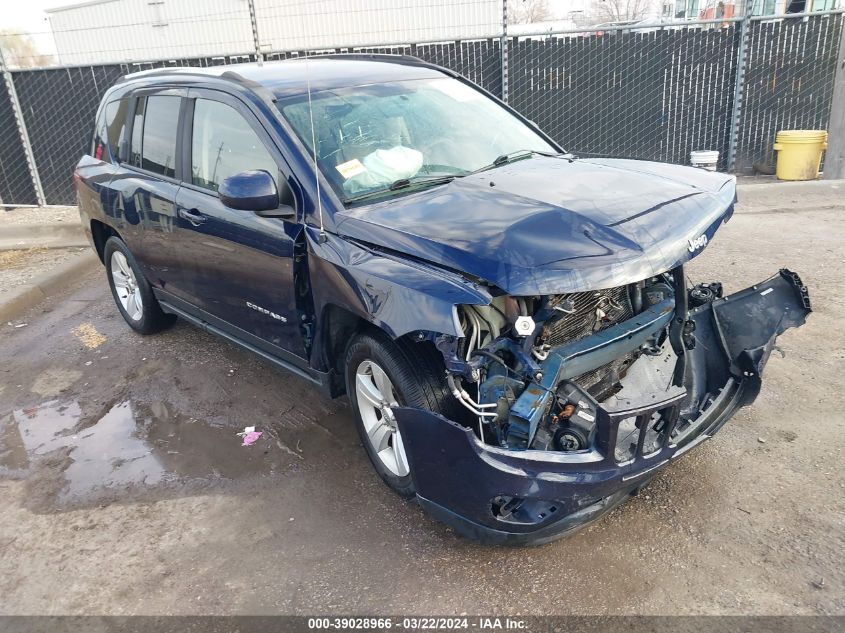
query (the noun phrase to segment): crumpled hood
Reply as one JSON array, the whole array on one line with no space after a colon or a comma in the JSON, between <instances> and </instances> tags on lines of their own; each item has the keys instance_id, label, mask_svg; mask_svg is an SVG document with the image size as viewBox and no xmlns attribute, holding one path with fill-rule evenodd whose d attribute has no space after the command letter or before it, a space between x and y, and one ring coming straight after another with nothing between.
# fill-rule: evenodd
<instances>
[{"instance_id":1,"label":"crumpled hood","mask_svg":"<svg viewBox=\"0 0 845 633\"><path fill-rule=\"evenodd\" d=\"M585 291L632 283L666 271L698 254L722 223L732 215L735 196L735 177L676 165L621 159L568 159L539 157L458 179L446 185L370 205L341 211L335 217L339 234L405 254L472 275L517 296Z\"/></svg>"}]
</instances>

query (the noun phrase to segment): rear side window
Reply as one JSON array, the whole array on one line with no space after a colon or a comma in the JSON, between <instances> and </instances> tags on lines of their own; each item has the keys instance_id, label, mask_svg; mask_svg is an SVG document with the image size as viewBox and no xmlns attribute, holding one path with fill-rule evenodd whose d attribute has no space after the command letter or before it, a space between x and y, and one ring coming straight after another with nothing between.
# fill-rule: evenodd
<instances>
[{"instance_id":1,"label":"rear side window","mask_svg":"<svg viewBox=\"0 0 845 633\"><path fill-rule=\"evenodd\" d=\"M141 167L150 171L170 177L175 177L176 152L176 141L181 98L176 96L148 96L143 118L143 129L141 154L142 158Z\"/></svg>"},{"instance_id":2,"label":"rear side window","mask_svg":"<svg viewBox=\"0 0 845 633\"><path fill-rule=\"evenodd\" d=\"M146 98L139 98L136 103L136 107L133 116L132 135L130 157L130 165L137 167L141 167L141 158L144 110L146 105Z\"/></svg>"},{"instance_id":3,"label":"rear side window","mask_svg":"<svg viewBox=\"0 0 845 633\"><path fill-rule=\"evenodd\" d=\"M130 164L169 177L175 177L176 151L176 140L181 96L152 96L137 99L133 120L130 156Z\"/></svg>"},{"instance_id":4,"label":"rear side window","mask_svg":"<svg viewBox=\"0 0 845 633\"><path fill-rule=\"evenodd\" d=\"M242 115L231 106L211 100L197 99L195 103L192 136L192 153L191 157L192 181L195 185L215 191L225 178L245 171L256 170L266 170L276 179L278 174L278 167L259 137Z\"/></svg>"}]
</instances>

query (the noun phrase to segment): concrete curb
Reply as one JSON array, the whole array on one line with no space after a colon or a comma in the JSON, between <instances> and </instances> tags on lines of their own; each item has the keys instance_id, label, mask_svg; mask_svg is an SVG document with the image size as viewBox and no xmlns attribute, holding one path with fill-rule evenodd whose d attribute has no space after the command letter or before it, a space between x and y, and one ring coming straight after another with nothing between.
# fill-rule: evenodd
<instances>
[{"instance_id":1,"label":"concrete curb","mask_svg":"<svg viewBox=\"0 0 845 633\"><path fill-rule=\"evenodd\" d=\"M809 193L821 192L839 189L845 189L845 180L823 180L801 181L777 181L751 182L739 180L737 183L737 192L751 194L787 193L796 194L804 192Z\"/></svg>"},{"instance_id":2,"label":"concrete curb","mask_svg":"<svg viewBox=\"0 0 845 633\"><path fill-rule=\"evenodd\" d=\"M61 248L81 246L87 246L88 242L82 227L79 223L50 223L48 224L0 224L0 250L15 250L33 248Z\"/></svg>"},{"instance_id":3,"label":"concrete curb","mask_svg":"<svg viewBox=\"0 0 845 633\"><path fill-rule=\"evenodd\" d=\"M7 293L0 294L0 323L4 323L17 317L39 303L65 286L68 282L91 269L101 262L92 249L74 256L51 271L37 277L30 283L15 289Z\"/></svg>"},{"instance_id":4,"label":"concrete curb","mask_svg":"<svg viewBox=\"0 0 845 633\"><path fill-rule=\"evenodd\" d=\"M739 203L737 213L751 213L763 211L790 210L799 212L804 208L845 208L845 180L814 181L794 182L737 183L737 194Z\"/></svg>"}]
</instances>

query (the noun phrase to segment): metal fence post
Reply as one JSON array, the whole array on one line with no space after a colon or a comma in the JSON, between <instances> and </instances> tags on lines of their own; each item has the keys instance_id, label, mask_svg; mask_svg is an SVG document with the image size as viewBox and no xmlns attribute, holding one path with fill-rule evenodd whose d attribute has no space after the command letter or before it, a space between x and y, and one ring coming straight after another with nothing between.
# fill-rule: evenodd
<instances>
[{"instance_id":1,"label":"metal fence post","mask_svg":"<svg viewBox=\"0 0 845 633\"><path fill-rule=\"evenodd\" d=\"M750 15L746 14L740 24L740 41L737 58L736 76L732 106L730 129L730 140L727 161L727 171L733 171L735 164L744 93L745 77L747 62L747 54L750 25Z\"/></svg>"},{"instance_id":2,"label":"metal fence post","mask_svg":"<svg viewBox=\"0 0 845 633\"><path fill-rule=\"evenodd\" d=\"M829 132L829 147L825 156L823 179L840 179L845 178L845 13L840 18L840 37L835 74L833 94L831 103L830 120L828 128Z\"/></svg>"},{"instance_id":3,"label":"metal fence post","mask_svg":"<svg viewBox=\"0 0 845 633\"><path fill-rule=\"evenodd\" d=\"M509 97L509 82L508 59L508 11L507 4L508 0L502 0L502 25L501 48L501 65L502 87L502 100L507 104Z\"/></svg>"},{"instance_id":4,"label":"metal fence post","mask_svg":"<svg viewBox=\"0 0 845 633\"><path fill-rule=\"evenodd\" d=\"M257 61L260 62L264 61L264 56L260 49L260 43L258 31L258 22L254 4L254 0L248 0L248 6L251 24L255 52Z\"/></svg>"},{"instance_id":5,"label":"metal fence post","mask_svg":"<svg viewBox=\"0 0 845 633\"><path fill-rule=\"evenodd\" d=\"M1 45L0 48L0 73L9 95L13 110L17 129L24 149L24 156L39 206L44 206L46 202L41 181L36 165L29 136L27 131L20 104L14 85L12 74L7 67Z\"/></svg>"}]
</instances>

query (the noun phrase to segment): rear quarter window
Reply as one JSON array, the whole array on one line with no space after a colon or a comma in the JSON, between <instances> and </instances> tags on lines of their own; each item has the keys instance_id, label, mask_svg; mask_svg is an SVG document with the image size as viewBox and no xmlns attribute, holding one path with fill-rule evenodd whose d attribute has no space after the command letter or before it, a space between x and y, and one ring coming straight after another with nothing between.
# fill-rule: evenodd
<instances>
[{"instance_id":1,"label":"rear quarter window","mask_svg":"<svg viewBox=\"0 0 845 633\"><path fill-rule=\"evenodd\" d=\"M104 160L104 154L106 151L106 126L105 122L106 118L106 112L107 108L103 108L96 122L95 127L94 135L90 152L90 155L99 160Z\"/></svg>"},{"instance_id":2,"label":"rear quarter window","mask_svg":"<svg viewBox=\"0 0 845 633\"><path fill-rule=\"evenodd\" d=\"M98 160L115 163L121 160L126 138L126 121L128 106L128 100L123 99L109 102L103 109L97 122L91 154Z\"/></svg>"},{"instance_id":3,"label":"rear quarter window","mask_svg":"<svg viewBox=\"0 0 845 633\"><path fill-rule=\"evenodd\" d=\"M107 141L111 156L113 162L117 162L124 157L126 138L126 125L129 102L125 99L124 99L107 104L106 111Z\"/></svg>"}]
</instances>

